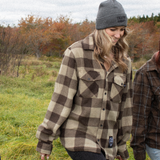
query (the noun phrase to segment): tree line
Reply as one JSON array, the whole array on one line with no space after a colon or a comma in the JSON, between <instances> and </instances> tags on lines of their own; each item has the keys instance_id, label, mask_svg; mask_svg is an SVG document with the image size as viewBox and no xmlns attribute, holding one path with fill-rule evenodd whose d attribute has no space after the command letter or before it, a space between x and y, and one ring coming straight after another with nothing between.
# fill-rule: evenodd
<instances>
[{"instance_id":1,"label":"tree line","mask_svg":"<svg viewBox=\"0 0 160 160\"><path fill-rule=\"evenodd\" d=\"M136 16L129 18L129 21L134 21L139 23L144 22L152 21L156 24L158 22L160 22L160 13L157 14L159 15L154 15L154 13L152 13L151 16L146 15L140 16L134 17Z\"/></svg>"},{"instance_id":2,"label":"tree line","mask_svg":"<svg viewBox=\"0 0 160 160\"><path fill-rule=\"evenodd\" d=\"M37 17L33 15L28 15L28 16L19 20L18 26L12 27L9 26L5 27L1 25L0 26L0 73L6 73L9 69L14 71L15 65L17 68L17 77L18 75L18 70L22 60L25 55L34 55L38 58L43 55L50 56L61 56L67 47L76 41L82 39L95 30L95 22L87 19L79 23L73 23L71 19L67 16L61 15L54 20L51 18L47 18ZM152 16L148 19L140 21L140 17L133 17L128 19L128 24L127 28L129 33L128 39L129 47L129 51L128 53L133 60L150 55L151 55L158 50L158 44L160 32L160 13L157 17L152 14Z\"/></svg>"}]
</instances>

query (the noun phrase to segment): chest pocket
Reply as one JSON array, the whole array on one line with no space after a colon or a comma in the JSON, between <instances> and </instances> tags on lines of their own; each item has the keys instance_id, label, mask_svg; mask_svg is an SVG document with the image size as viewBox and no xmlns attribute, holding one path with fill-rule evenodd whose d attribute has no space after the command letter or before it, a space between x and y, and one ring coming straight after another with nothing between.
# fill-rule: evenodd
<instances>
[{"instance_id":1,"label":"chest pocket","mask_svg":"<svg viewBox=\"0 0 160 160\"><path fill-rule=\"evenodd\" d=\"M115 102L116 103L121 103L122 96L123 92L123 90L125 87L125 77L119 76L115 76L113 80L113 82L111 88L111 92L110 97L111 101Z\"/></svg>"},{"instance_id":2,"label":"chest pocket","mask_svg":"<svg viewBox=\"0 0 160 160\"><path fill-rule=\"evenodd\" d=\"M99 73L95 71L89 70L91 71L80 71L79 74L79 79L80 77L79 83L79 87L78 91L80 96L86 98L90 98L97 97L99 89L100 81L102 80L101 77L100 73Z\"/></svg>"}]
</instances>

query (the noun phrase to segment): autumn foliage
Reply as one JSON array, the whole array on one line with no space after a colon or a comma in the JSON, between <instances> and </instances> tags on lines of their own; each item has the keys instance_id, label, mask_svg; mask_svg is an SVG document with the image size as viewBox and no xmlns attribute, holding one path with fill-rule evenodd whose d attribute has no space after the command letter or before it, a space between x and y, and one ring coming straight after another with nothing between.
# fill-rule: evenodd
<instances>
[{"instance_id":1,"label":"autumn foliage","mask_svg":"<svg viewBox=\"0 0 160 160\"><path fill-rule=\"evenodd\" d=\"M158 43L160 35L160 29L155 25L153 21L137 23L133 21L131 21L128 25L129 30L130 28L130 35L128 37L129 47L129 54L133 59L136 58L144 57L146 55L152 54L158 50Z\"/></svg>"},{"instance_id":2,"label":"autumn foliage","mask_svg":"<svg viewBox=\"0 0 160 160\"><path fill-rule=\"evenodd\" d=\"M61 56L66 48L73 43L78 40L82 39L89 34L94 31L95 27L95 22L91 21L87 19L80 23L72 23L72 20L66 16L60 16L55 20L48 18L36 17L32 15L28 15L26 18L22 18L19 22L18 27L10 28L12 27L2 27L1 25L0 32L1 36L0 41L0 52L6 53L10 53L15 47L20 49L22 46L26 50L28 54L34 54L38 58L43 54L49 56ZM143 20L141 19L137 22L135 19L131 18L128 24L128 28L130 33L128 37L129 47L130 45L129 54L132 58L137 57L142 57L147 54L151 54L157 50L158 50L158 43L160 30L158 27L159 22L152 21L153 17L150 21L139 22ZM156 20L158 19L156 16Z\"/></svg>"},{"instance_id":3,"label":"autumn foliage","mask_svg":"<svg viewBox=\"0 0 160 160\"><path fill-rule=\"evenodd\" d=\"M48 18L44 19L40 17L29 16L24 19L22 18L19 22L19 28L18 26L19 32L20 32L22 37L26 39L26 43L28 44L28 49L29 53L34 53L37 57L38 58L43 54L47 55L48 56L61 56L66 48L74 42L83 38L94 30L95 23L87 21L86 19L83 23L79 24L73 24L71 20L66 16L61 16L57 18L57 19L53 21L52 18Z\"/></svg>"},{"instance_id":4,"label":"autumn foliage","mask_svg":"<svg viewBox=\"0 0 160 160\"><path fill-rule=\"evenodd\" d=\"M94 31L95 27L95 22L91 21L87 19L80 23L73 23L71 19L67 16L62 16L57 17L57 19L37 17L29 14L26 18L21 18L17 27L11 27L9 26L5 27L0 25L0 69L4 70L10 66L8 64L16 65L18 62L19 66L21 61L24 55L28 55L30 54L34 55L38 58L43 55L50 56L62 56L66 48L73 43L85 37L89 34ZM158 50L158 43L160 36L160 13L159 16L143 17L135 18L135 17L128 19L128 26L129 34L128 39L129 47L129 51L128 53L133 60L135 60L149 55L151 57L152 54Z\"/></svg>"}]
</instances>

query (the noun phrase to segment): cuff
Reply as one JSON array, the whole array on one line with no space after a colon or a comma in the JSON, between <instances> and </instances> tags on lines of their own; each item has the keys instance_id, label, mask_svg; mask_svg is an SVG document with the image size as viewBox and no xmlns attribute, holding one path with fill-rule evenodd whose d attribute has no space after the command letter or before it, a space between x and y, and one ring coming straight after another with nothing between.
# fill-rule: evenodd
<instances>
[{"instance_id":1,"label":"cuff","mask_svg":"<svg viewBox=\"0 0 160 160\"><path fill-rule=\"evenodd\" d=\"M129 154L127 150L123 151L119 151L118 150L117 155L119 155L123 158L121 159L125 159L124 160L129 158Z\"/></svg>"},{"instance_id":2,"label":"cuff","mask_svg":"<svg viewBox=\"0 0 160 160\"><path fill-rule=\"evenodd\" d=\"M52 151L53 145L52 147L52 143L48 144L50 143L45 143L41 141L39 141L37 145L37 146L36 150L41 153L50 155Z\"/></svg>"}]
</instances>

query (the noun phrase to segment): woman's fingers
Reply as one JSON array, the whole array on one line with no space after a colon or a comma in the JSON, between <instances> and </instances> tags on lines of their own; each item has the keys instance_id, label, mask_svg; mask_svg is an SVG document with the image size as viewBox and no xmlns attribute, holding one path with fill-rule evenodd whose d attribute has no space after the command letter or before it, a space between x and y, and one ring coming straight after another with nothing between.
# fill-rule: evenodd
<instances>
[{"instance_id":1,"label":"woman's fingers","mask_svg":"<svg viewBox=\"0 0 160 160\"><path fill-rule=\"evenodd\" d=\"M47 155L47 159L49 159L49 155Z\"/></svg>"},{"instance_id":2,"label":"woman's fingers","mask_svg":"<svg viewBox=\"0 0 160 160\"><path fill-rule=\"evenodd\" d=\"M43 154L41 154L41 160L45 160L45 156L48 160L49 159L49 155Z\"/></svg>"},{"instance_id":3,"label":"woman's fingers","mask_svg":"<svg viewBox=\"0 0 160 160\"><path fill-rule=\"evenodd\" d=\"M123 160L120 155L117 155L116 159Z\"/></svg>"},{"instance_id":4,"label":"woman's fingers","mask_svg":"<svg viewBox=\"0 0 160 160\"><path fill-rule=\"evenodd\" d=\"M41 160L45 160L45 154L41 154Z\"/></svg>"}]
</instances>

